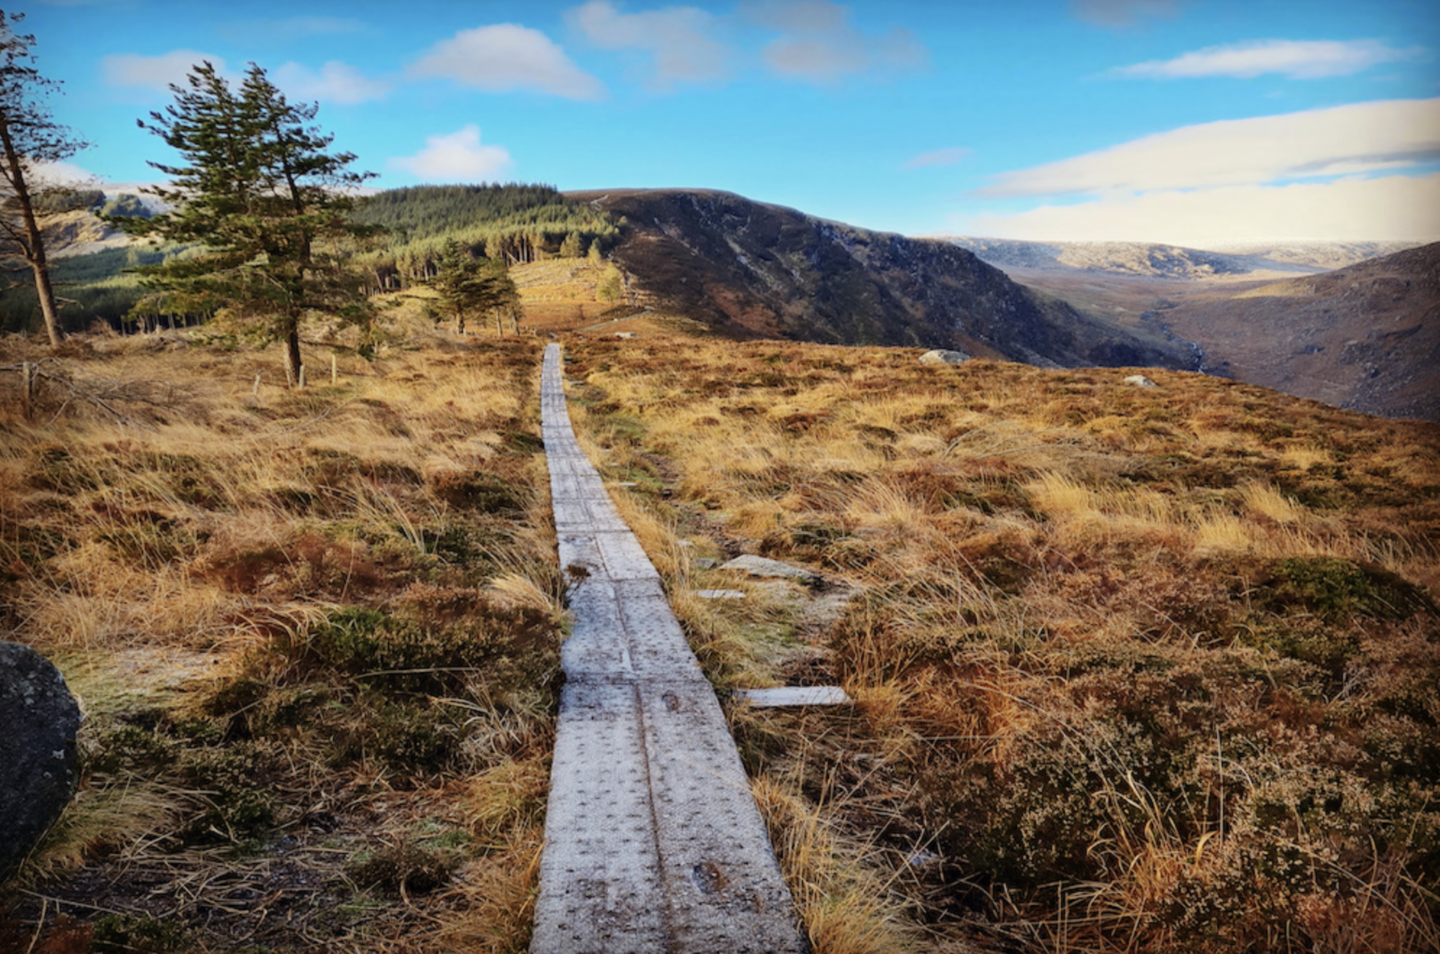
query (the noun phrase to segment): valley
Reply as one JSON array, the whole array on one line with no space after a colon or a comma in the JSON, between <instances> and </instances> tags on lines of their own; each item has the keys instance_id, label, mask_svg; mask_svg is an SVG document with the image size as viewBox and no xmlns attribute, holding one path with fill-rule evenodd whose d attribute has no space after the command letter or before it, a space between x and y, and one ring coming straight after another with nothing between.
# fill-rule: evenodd
<instances>
[{"instance_id":1,"label":"valley","mask_svg":"<svg viewBox=\"0 0 1440 954\"><path fill-rule=\"evenodd\" d=\"M1157 330L1171 339L1193 343L1204 371L1383 416L1440 419L1440 246L1406 248L1394 242L1246 248L1230 254L1126 243L1051 244L955 238L1018 281L1131 330Z\"/></svg>"}]
</instances>

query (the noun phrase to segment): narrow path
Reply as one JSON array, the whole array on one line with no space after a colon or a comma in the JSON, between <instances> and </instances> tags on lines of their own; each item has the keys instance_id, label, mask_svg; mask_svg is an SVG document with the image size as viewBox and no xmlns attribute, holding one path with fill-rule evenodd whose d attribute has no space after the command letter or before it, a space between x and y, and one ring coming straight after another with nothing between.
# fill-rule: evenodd
<instances>
[{"instance_id":1,"label":"narrow path","mask_svg":"<svg viewBox=\"0 0 1440 954\"><path fill-rule=\"evenodd\" d=\"M549 344L543 362L542 417L561 564L569 580L573 630L561 648L566 681L562 692L531 950L535 954L801 954L808 949L723 714L666 601L659 575L610 501L599 476L577 444L565 406L558 344Z\"/></svg>"}]
</instances>

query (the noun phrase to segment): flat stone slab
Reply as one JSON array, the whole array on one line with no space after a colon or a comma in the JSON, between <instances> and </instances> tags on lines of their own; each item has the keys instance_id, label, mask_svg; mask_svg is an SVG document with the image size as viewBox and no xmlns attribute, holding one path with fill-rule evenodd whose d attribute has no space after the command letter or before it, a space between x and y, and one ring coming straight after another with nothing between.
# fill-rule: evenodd
<instances>
[{"instance_id":1,"label":"flat stone slab","mask_svg":"<svg viewBox=\"0 0 1440 954\"><path fill-rule=\"evenodd\" d=\"M566 680L561 696L531 954L805 954L809 951L722 711L666 599L658 574L612 504L598 474L577 446L564 401L557 344L546 348L542 389L542 417L561 567L568 579L572 630L560 649Z\"/></svg>"},{"instance_id":2,"label":"flat stone slab","mask_svg":"<svg viewBox=\"0 0 1440 954\"><path fill-rule=\"evenodd\" d=\"M721 565L720 569L746 572L753 576L805 580L813 580L818 576L810 570L755 555L746 554L735 558Z\"/></svg>"},{"instance_id":3,"label":"flat stone slab","mask_svg":"<svg viewBox=\"0 0 1440 954\"><path fill-rule=\"evenodd\" d=\"M839 686L819 686L817 687L789 687L761 689L738 690L733 694L736 698L753 706L763 708L776 707L850 705L854 700Z\"/></svg>"},{"instance_id":4,"label":"flat stone slab","mask_svg":"<svg viewBox=\"0 0 1440 954\"><path fill-rule=\"evenodd\" d=\"M733 600L744 599L748 596L745 592L732 589L702 589L694 592L698 598L710 600Z\"/></svg>"}]
</instances>

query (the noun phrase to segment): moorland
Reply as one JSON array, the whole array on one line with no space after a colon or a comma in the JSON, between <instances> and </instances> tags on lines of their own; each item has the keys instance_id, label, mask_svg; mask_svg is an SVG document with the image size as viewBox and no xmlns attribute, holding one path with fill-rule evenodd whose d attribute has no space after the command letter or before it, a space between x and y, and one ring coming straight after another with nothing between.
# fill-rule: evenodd
<instances>
[{"instance_id":1,"label":"moorland","mask_svg":"<svg viewBox=\"0 0 1440 954\"><path fill-rule=\"evenodd\" d=\"M528 943L566 616L538 424L538 365L545 340L560 339L575 429L660 572L687 636L721 697L811 941L821 954L897 951L1430 951L1440 945L1440 697L1440 425L1375 417L1204 374L1160 367L1036 367L975 338L972 361L921 365L917 342L844 345L759 338L671 307L628 268L619 301L602 292L631 233L594 231L578 256L559 255L570 224L527 246L499 244L526 310L520 333L457 334L426 310L425 255L376 261L381 333L368 360L350 328L317 322L302 337L309 387L287 388L276 356L197 323L128 334L98 323L53 351L28 334L0 340L0 631L54 658L84 706L81 791L13 884L0 917L0 951L524 951ZM854 706L798 711L748 709L729 694L737 687L841 684ZM716 564L741 552L775 557L815 571L811 585L737 578ZM30 402L19 395L21 363L40 369ZM989 296L1016 294L963 259ZM742 590L744 600L700 600L699 589Z\"/></svg>"}]
</instances>

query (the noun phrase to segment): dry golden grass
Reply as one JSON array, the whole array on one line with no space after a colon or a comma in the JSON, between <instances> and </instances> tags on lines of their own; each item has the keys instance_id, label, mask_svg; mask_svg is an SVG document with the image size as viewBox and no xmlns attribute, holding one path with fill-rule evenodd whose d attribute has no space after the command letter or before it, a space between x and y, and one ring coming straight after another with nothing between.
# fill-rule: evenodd
<instances>
[{"instance_id":1,"label":"dry golden grass","mask_svg":"<svg viewBox=\"0 0 1440 954\"><path fill-rule=\"evenodd\" d=\"M922 948L1105 951L1430 951L1436 944L1440 770L1430 740L1440 733L1440 703L1430 691L1440 674L1440 428L1379 420L1196 375L1151 372L1159 389L1126 388L1121 370L1050 371L978 360L952 369L918 366L914 352L672 339L590 340L568 343L577 428L608 477L637 483L625 502L662 567L702 663L722 685L838 681L857 699L855 724L838 733L782 716L731 714L818 952L897 948L903 941L869 942L875 899L900 891L899 934ZM684 596L713 579L692 557L752 552L807 564L853 594L845 614L816 623L801 606L770 607L797 642L829 655L766 652L752 613ZM828 876L814 873L815 846L840 845ZM936 859L917 868L896 845L924 846ZM842 798L819 781L845 766Z\"/></svg>"},{"instance_id":2,"label":"dry golden grass","mask_svg":"<svg viewBox=\"0 0 1440 954\"><path fill-rule=\"evenodd\" d=\"M0 342L1 359L43 360L49 373L31 421L20 420L11 380L0 379L0 630L53 656L85 708L82 791L16 881L15 901L0 918L0 948L15 923L44 950L49 936L77 930L120 950L122 929L167 933L162 950L230 951L241 934L268 949L353 951L524 950L541 830L563 609L537 419L540 344L530 338L463 342L419 322L412 302L401 303L391 342L372 364L332 339L305 347L311 387L285 391L273 355L186 342L182 335L73 339L54 361L20 338ZM55 922L57 909L79 917L79 926Z\"/></svg>"}]
</instances>

